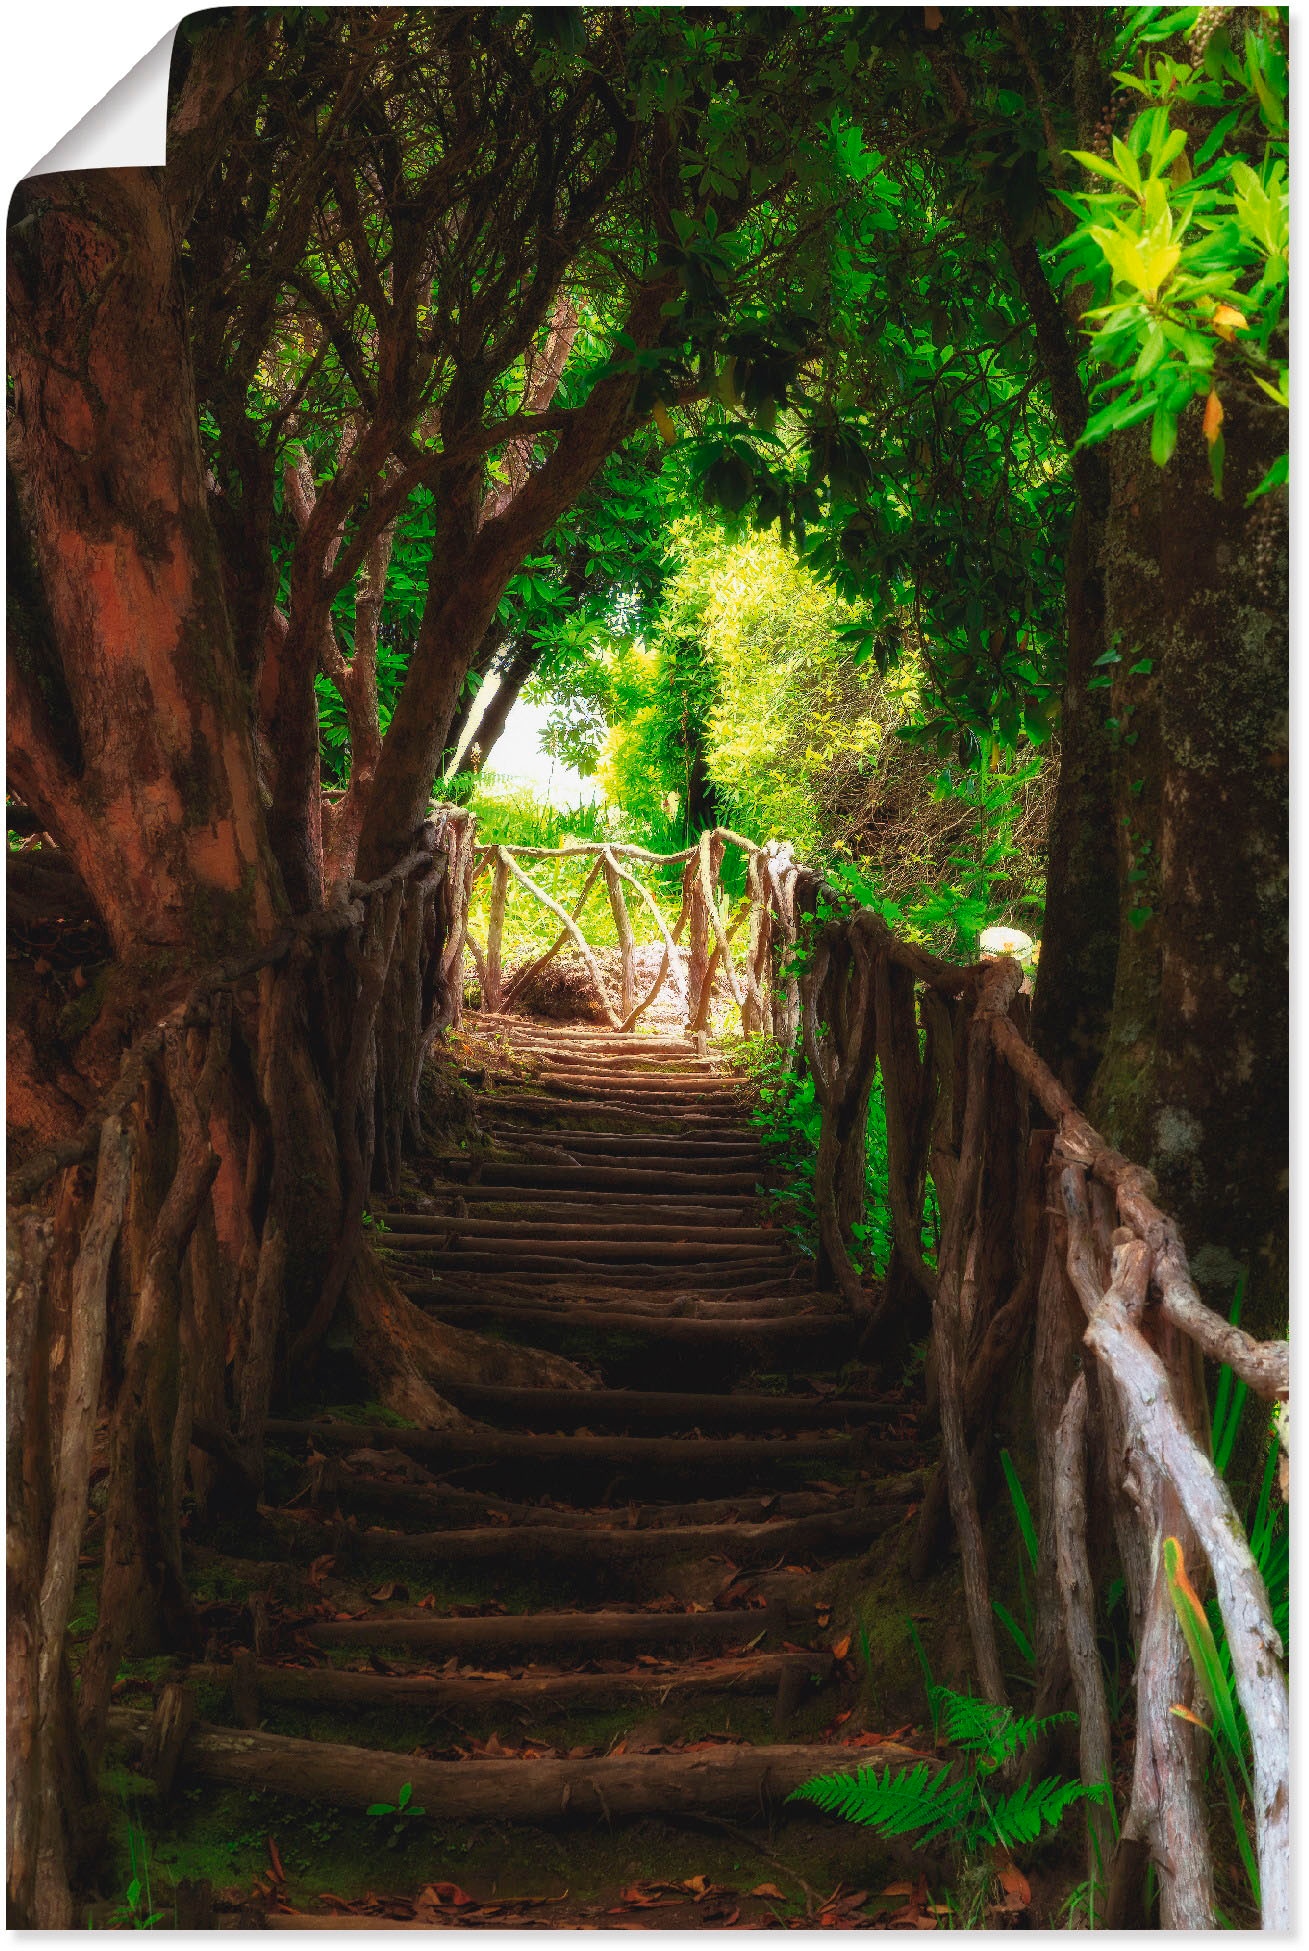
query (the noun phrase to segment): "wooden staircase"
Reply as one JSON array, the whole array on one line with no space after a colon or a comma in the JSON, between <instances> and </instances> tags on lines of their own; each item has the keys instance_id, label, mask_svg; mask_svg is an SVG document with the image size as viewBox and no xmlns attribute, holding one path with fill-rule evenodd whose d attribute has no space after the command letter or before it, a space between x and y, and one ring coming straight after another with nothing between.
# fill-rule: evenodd
<instances>
[{"instance_id":1,"label":"wooden staircase","mask_svg":"<svg viewBox=\"0 0 1309 1951\"><path fill-rule=\"evenodd\" d=\"M596 1377L593 1389L468 1386L450 1392L467 1425L433 1432L329 1417L268 1425L280 1496L265 1513L245 1597L214 1599L206 1658L154 1685L153 1705L130 1683L113 1713L114 1732L170 1796L174 1779L333 1805L366 1827L369 1807L392 1804L404 1846L371 1884L398 1890L389 1922L405 1923L403 1873L414 1874L430 1837L426 1884L461 1889L461 1923L610 1922L619 1884L564 1912L515 1911L532 1838L548 1831L563 1863L584 1846L587 1829L656 1831L658 1861L683 1866L688 1889L705 1851L706 1822L745 1837L739 1917L765 1922L778 1908L772 1832L790 1790L816 1773L910 1759L896 1742L859 1743L857 1651L834 1625L833 1569L873 1549L921 1496L923 1455L904 1393L872 1393L844 1310L812 1286L812 1264L769 1210L748 1088L693 1041L476 1018L465 1057L487 1146L416 1159L414 1194L376 1217L403 1289L439 1318L571 1357ZM348 1892L326 1897L311 1851L214 1920L316 1929L352 1917ZM496 1890L465 1890L448 1839L492 1825L500 1839ZM195 1553L239 1585L243 1560L228 1538ZM690 1889L687 1923L713 1924ZM852 1845L829 1824L834 1860ZM649 1924L677 1922L652 1900Z\"/></svg>"}]
</instances>

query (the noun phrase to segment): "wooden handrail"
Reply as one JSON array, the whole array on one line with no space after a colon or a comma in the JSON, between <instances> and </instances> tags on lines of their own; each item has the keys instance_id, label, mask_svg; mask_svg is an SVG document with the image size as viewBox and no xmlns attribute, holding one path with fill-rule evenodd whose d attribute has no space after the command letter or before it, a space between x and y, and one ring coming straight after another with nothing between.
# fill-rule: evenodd
<instances>
[{"instance_id":1,"label":"wooden handrail","mask_svg":"<svg viewBox=\"0 0 1309 1951\"><path fill-rule=\"evenodd\" d=\"M664 958L648 996L625 1016L628 1029L677 965L675 944L690 929L684 991L687 1031L704 1028L719 969L745 1034L761 1032L796 1047L815 1084L823 1122L815 1167L820 1275L868 1319L870 1334L914 1291L929 1310L945 1483L959 1541L975 1660L985 1693L1005 1700L971 1458L1044 1265L1084 1315L1083 1369L1069 1382L1038 1374L1034 1387L1053 1407L1048 1454L1039 1457L1053 1534L1039 1541L1050 1567L1037 1640L1050 1647L1066 1639L1082 1708L1083 1767L1088 1782L1104 1780L1106 1764L1104 1702L1084 1582L1091 1431L1122 1473L1109 1486L1137 1636L1137 1767L1117 1867L1123 1872L1150 1854L1160 1868L1162 1920L1175 1928L1213 1924L1210 1853L1195 1732L1170 1714L1190 1686L1190 1665L1161 1569L1162 1538L1177 1537L1195 1576L1212 1576L1255 1757L1255 1817L1265 1926L1289 1929L1289 1712L1282 1650L1250 1546L1208 1452L1207 1413L1191 1350L1228 1365L1266 1403L1289 1398L1289 1344L1259 1340L1225 1320L1196 1292L1178 1226L1157 1205L1153 1177L1096 1130L1026 1038L1022 971L1010 957L957 966L897 938L878 916L796 862L785 843L761 845L720 827L669 856L617 842L477 850L559 915L564 911L516 866L516 859L592 859L622 878L654 914ZM877 1068L886 1102L893 1259L880 1301L864 1285L851 1259L862 1192L865 1110ZM637 864L684 868L682 910L673 929L636 871ZM747 897L736 918L723 915L721 864L730 847L747 858ZM945 1227L935 1269L919 1245L929 1175L938 1186ZM926 1498L918 1543L925 1555L944 1504ZM618 1023L593 954L573 925L610 1023ZM631 928L620 931L624 999L633 993ZM730 941L748 916L750 953L739 969ZM1035 1214L1031 1234L1015 1241L1014 1211ZM1029 1126L1045 1127L1040 1147L1029 1144Z\"/></svg>"}]
</instances>

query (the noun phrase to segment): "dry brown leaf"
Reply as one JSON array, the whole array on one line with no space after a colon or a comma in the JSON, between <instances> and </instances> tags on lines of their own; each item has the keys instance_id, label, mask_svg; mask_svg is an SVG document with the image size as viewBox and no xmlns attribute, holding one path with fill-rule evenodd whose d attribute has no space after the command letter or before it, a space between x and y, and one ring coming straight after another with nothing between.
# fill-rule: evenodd
<instances>
[{"instance_id":1,"label":"dry brown leaf","mask_svg":"<svg viewBox=\"0 0 1309 1951\"><path fill-rule=\"evenodd\" d=\"M1031 1904L1031 1890L1029 1882L1021 1871L1012 1863L1007 1863L999 1869L999 1880L1006 1897L1005 1908L1025 1909Z\"/></svg>"},{"instance_id":2,"label":"dry brown leaf","mask_svg":"<svg viewBox=\"0 0 1309 1951\"><path fill-rule=\"evenodd\" d=\"M831 1649L834 1657L838 1660L843 1660L848 1656L851 1645L851 1637L848 1633L834 1642Z\"/></svg>"},{"instance_id":3,"label":"dry brown leaf","mask_svg":"<svg viewBox=\"0 0 1309 1951\"><path fill-rule=\"evenodd\" d=\"M467 1907L475 1904L476 1900L455 1883L442 1881L430 1884L421 1892L418 1901L420 1905L455 1907Z\"/></svg>"},{"instance_id":4,"label":"dry brown leaf","mask_svg":"<svg viewBox=\"0 0 1309 1951\"><path fill-rule=\"evenodd\" d=\"M783 1902L787 1901L785 1893L777 1886L771 1883L764 1883L753 1888L748 1894L753 1897L766 1898Z\"/></svg>"}]
</instances>

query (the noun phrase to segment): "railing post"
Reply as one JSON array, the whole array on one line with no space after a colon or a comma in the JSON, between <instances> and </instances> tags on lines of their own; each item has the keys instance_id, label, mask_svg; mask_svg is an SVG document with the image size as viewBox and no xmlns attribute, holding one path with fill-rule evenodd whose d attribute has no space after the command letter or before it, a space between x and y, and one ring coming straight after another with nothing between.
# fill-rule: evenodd
<instances>
[{"instance_id":1,"label":"railing post","mask_svg":"<svg viewBox=\"0 0 1309 1951\"><path fill-rule=\"evenodd\" d=\"M489 918L482 1009L489 1013L496 1013L503 1007L502 942L510 876L509 859L503 848L496 847Z\"/></svg>"},{"instance_id":2,"label":"railing post","mask_svg":"<svg viewBox=\"0 0 1309 1951\"><path fill-rule=\"evenodd\" d=\"M690 952L688 975L688 1034L703 1032L708 1026L714 977L719 957L717 945L711 953L709 945L712 922L709 907L724 847L713 832L707 831L700 836L695 855L687 867Z\"/></svg>"},{"instance_id":3,"label":"railing post","mask_svg":"<svg viewBox=\"0 0 1309 1951\"><path fill-rule=\"evenodd\" d=\"M632 1010L636 995L635 954L635 933L625 901L617 865L610 851L607 847L602 857L607 892L617 934L621 963L620 987L622 1019L625 1023Z\"/></svg>"}]
</instances>

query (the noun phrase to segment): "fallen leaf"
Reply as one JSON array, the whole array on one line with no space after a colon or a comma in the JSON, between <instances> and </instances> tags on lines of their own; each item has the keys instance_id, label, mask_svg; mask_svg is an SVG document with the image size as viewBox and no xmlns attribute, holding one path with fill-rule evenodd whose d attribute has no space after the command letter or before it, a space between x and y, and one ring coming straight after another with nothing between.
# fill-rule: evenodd
<instances>
[{"instance_id":1,"label":"fallen leaf","mask_svg":"<svg viewBox=\"0 0 1309 1951\"><path fill-rule=\"evenodd\" d=\"M767 1898L783 1902L787 1901L785 1893L777 1886L771 1883L764 1883L753 1888L748 1894L753 1897Z\"/></svg>"},{"instance_id":2,"label":"fallen leaf","mask_svg":"<svg viewBox=\"0 0 1309 1951\"><path fill-rule=\"evenodd\" d=\"M660 1894L661 1886L655 1886L652 1890L638 1885L634 1885L619 1892L619 1904L610 1908L608 1914L615 1915L624 1905L630 1908L643 1908L664 1907L677 1904L677 1898Z\"/></svg>"},{"instance_id":3,"label":"fallen leaf","mask_svg":"<svg viewBox=\"0 0 1309 1951\"><path fill-rule=\"evenodd\" d=\"M451 1882L438 1882L426 1886L419 1898L420 1904L426 1902L440 1906L464 1907L472 1905L477 1901L457 1885Z\"/></svg>"},{"instance_id":4,"label":"fallen leaf","mask_svg":"<svg viewBox=\"0 0 1309 1951\"><path fill-rule=\"evenodd\" d=\"M275 1839L270 1835L267 1840L269 1856L273 1874L277 1882L284 1884L287 1880Z\"/></svg>"},{"instance_id":5,"label":"fallen leaf","mask_svg":"<svg viewBox=\"0 0 1309 1951\"><path fill-rule=\"evenodd\" d=\"M848 1656L851 1645L851 1635L846 1634L834 1642L831 1649L834 1657L838 1660L843 1660Z\"/></svg>"},{"instance_id":6,"label":"fallen leaf","mask_svg":"<svg viewBox=\"0 0 1309 1951\"><path fill-rule=\"evenodd\" d=\"M999 1881L1006 1894L1005 1908L1025 1909L1031 1904L1031 1891L1029 1882L1021 1871L1012 1863L1006 1863L999 1871Z\"/></svg>"},{"instance_id":7,"label":"fallen leaf","mask_svg":"<svg viewBox=\"0 0 1309 1951\"><path fill-rule=\"evenodd\" d=\"M684 1879L681 1887L693 1892L698 1896L703 1896L709 1888L707 1880L703 1874L698 1874L688 1879Z\"/></svg>"}]
</instances>

